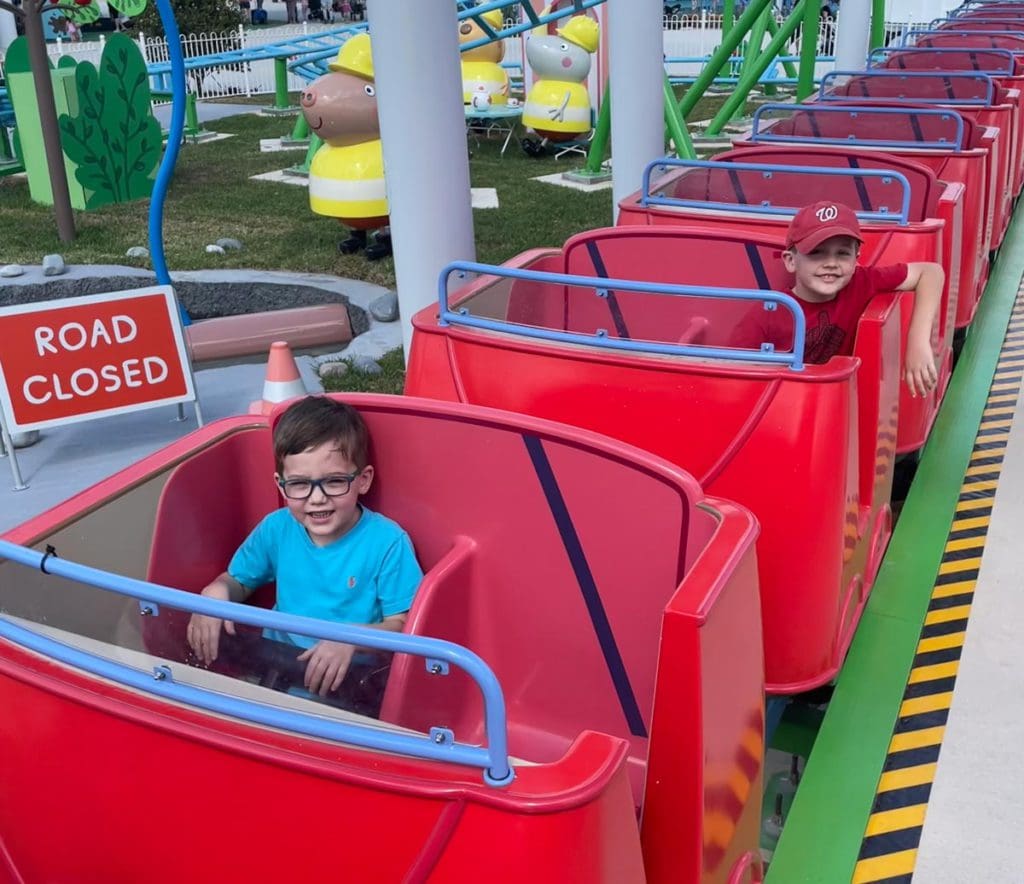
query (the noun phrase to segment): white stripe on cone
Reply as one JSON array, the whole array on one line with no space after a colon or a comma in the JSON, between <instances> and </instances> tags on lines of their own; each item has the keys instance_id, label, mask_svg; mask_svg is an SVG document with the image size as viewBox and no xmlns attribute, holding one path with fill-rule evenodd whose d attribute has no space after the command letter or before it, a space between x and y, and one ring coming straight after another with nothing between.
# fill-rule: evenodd
<instances>
[{"instance_id":1,"label":"white stripe on cone","mask_svg":"<svg viewBox=\"0 0 1024 884\"><path fill-rule=\"evenodd\" d=\"M270 357L268 361L267 376L264 383L262 400L255 401L250 405L249 413L269 415L277 404L294 398L308 395L290 349L286 343L276 342L271 347ZM283 379L272 379L270 375L284 376Z\"/></svg>"}]
</instances>

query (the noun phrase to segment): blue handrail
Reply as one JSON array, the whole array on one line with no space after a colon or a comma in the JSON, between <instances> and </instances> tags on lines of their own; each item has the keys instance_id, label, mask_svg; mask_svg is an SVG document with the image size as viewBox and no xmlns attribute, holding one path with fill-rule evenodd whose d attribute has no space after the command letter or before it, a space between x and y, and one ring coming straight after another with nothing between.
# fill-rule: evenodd
<instances>
[{"instance_id":1,"label":"blue handrail","mask_svg":"<svg viewBox=\"0 0 1024 884\"><path fill-rule=\"evenodd\" d=\"M724 359L765 364L786 365L797 371L804 369L805 317L797 301L790 295L770 290L706 287L652 283L528 270L456 260L441 270L438 282L439 326L458 325L554 342L577 344L640 353ZM674 297L698 297L741 300L763 303L766 310L774 310L780 304L792 314L794 321L794 340L792 353L779 353L768 347L759 351L697 345L674 344L609 337L599 331L594 335L523 325L508 321L472 316L465 307L453 312L448 306L448 283L452 273L464 279L469 273L562 286L594 289L596 296L606 298L616 290Z\"/></svg>"},{"instance_id":2,"label":"blue handrail","mask_svg":"<svg viewBox=\"0 0 1024 884\"><path fill-rule=\"evenodd\" d=\"M779 142L785 143L838 144L850 146L865 145L902 149L949 150L963 150L964 125L962 116L953 110L927 109L909 109L894 107L863 105L799 105L770 103L759 106L754 114L750 140L759 143ZM934 141L916 140L865 139L852 134L845 138L837 137L777 135L761 130L762 118L766 112L784 111L792 115L796 113L843 116L855 119L860 115L896 115L915 118L935 117L944 121L949 120L955 124L955 137L952 141L941 138Z\"/></svg>"},{"instance_id":3,"label":"blue handrail","mask_svg":"<svg viewBox=\"0 0 1024 884\"><path fill-rule=\"evenodd\" d=\"M165 199L174 171L184 132L186 93L186 83L184 61L179 31L170 4L170 0L155 0L166 36L173 90L171 116L167 144L153 187L148 220L149 243L153 266L158 284L172 285L165 258L162 226ZM190 324L190 318L183 306L179 305L183 325Z\"/></svg>"},{"instance_id":4,"label":"blue handrail","mask_svg":"<svg viewBox=\"0 0 1024 884\"><path fill-rule=\"evenodd\" d=\"M477 683L483 698L487 746L481 747L458 743L446 727L431 728L429 736L395 733L380 729L287 710L175 682L170 665L157 666L152 674L82 651L21 626L0 614L0 637L89 672L162 697L259 724L382 751L482 768L484 782L495 787L509 784L515 776L508 759L505 701L496 676L482 659L469 650L448 641L400 633L392 633L354 624L332 623L215 599L115 574L0 540L0 558L103 590L141 600L143 613L158 615L160 605L255 626L371 648L425 657L429 672L444 674L449 664L459 667Z\"/></svg>"},{"instance_id":5,"label":"blue handrail","mask_svg":"<svg viewBox=\"0 0 1024 884\"><path fill-rule=\"evenodd\" d=\"M871 50L868 57L869 67L879 64L890 55L900 55L918 53L944 53L948 54L959 53L981 53L1007 59L1005 68L979 68L971 72L1000 76L1012 75L1014 70L1014 53L1006 49L977 47L945 48L908 47L904 48L879 47Z\"/></svg>"},{"instance_id":6,"label":"blue handrail","mask_svg":"<svg viewBox=\"0 0 1024 884\"><path fill-rule=\"evenodd\" d=\"M821 82L819 89L819 100L829 101L833 100L850 101L896 100L882 96L842 95L828 92L829 85L844 77L866 80L906 80L941 79L948 82L951 88L953 81L973 81L983 85L985 94L977 98L926 98L915 96L906 96L905 100L909 100L919 104L945 104L989 106L993 104L995 92L993 79L990 75L970 72L955 72L903 71L887 69L883 70L857 71L837 70L826 73Z\"/></svg>"},{"instance_id":7,"label":"blue handrail","mask_svg":"<svg viewBox=\"0 0 1024 884\"><path fill-rule=\"evenodd\" d=\"M458 10L457 17L460 22L472 18L484 33L482 37L459 45L460 52L466 52L498 40L518 35L528 30L577 14L604 3L606 0L574 0L572 5L540 14L536 13L528 0L488 0L475 6ZM289 69L313 79L326 71L326 65L321 63L336 56L338 46L332 49L312 50L297 56L289 65ZM484 13L503 10L516 2L520 3L525 19L512 24L495 29L483 18Z\"/></svg>"},{"instance_id":8,"label":"blue handrail","mask_svg":"<svg viewBox=\"0 0 1024 884\"><path fill-rule=\"evenodd\" d=\"M967 31L933 30L918 30L905 32L902 36L900 47L911 47L917 44L907 43L910 38L937 36L977 35L1002 36L1006 35L1024 38L1024 30L975 30ZM979 47L971 46L955 47L947 48L985 49L989 47ZM944 48L942 47L919 47L923 48ZM1003 48L1001 47L990 47L992 48Z\"/></svg>"},{"instance_id":9,"label":"blue handrail","mask_svg":"<svg viewBox=\"0 0 1024 884\"><path fill-rule=\"evenodd\" d=\"M642 176L641 205L725 210L735 212L793 217L805 204L775 205L769 202L755 203L733 203L708 200L694 200L650 194L651 175L654 170L671 167L715 169L725 173L737 170L761 172L766 179L776 174L805 174L857 179L880 179L883 184L895 183L901 188L899 213L889 211L885 206L874 210L857 211L858 218L865 221L894 222L905 226L909 220L911 191L908 179L900 173L892 170L862 169L761 163L753 163L707 160L692 160L667 157L650 162L645 168ZM791 197L797 197L799 193L791 193Z\"/></svg>"}]
</instances>

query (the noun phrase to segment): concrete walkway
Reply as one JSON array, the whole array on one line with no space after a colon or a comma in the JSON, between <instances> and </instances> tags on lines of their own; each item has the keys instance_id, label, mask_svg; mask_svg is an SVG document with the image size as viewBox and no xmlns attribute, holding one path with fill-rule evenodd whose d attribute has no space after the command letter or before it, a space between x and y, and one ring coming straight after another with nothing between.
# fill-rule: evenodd
<instances>
[{"instance_id":1,"label":"concrete walkway","mask_svg":"<svg viewBox=\"0 0 1024 884\"><path fill-rule=\"evenodd\" d=\"M970 882L1008 884L1024 881L1017 841L1024 812L1024 768L1019 750L1024 743L1024 701L1021 689L1021 627L1024 622L1024 594L1021 590L1020 524L1024 510L1024 422L1014 419L998 485L949 714L912 880L926 884L966 884Z\"/></svg>"}]
</instances>

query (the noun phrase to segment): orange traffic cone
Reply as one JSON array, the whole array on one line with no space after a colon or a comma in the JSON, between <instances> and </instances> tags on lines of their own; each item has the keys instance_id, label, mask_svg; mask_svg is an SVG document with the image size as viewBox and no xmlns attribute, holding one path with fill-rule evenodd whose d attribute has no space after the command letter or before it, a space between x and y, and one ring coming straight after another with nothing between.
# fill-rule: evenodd
<instances>
[{"instance_id":1,"label":"orange traffic cone","mask_svg":"<svg viewBox=\"0 0 1024 884\"><path fill-rule=\"evenodd\" d=\"M289 345L285 342L273 342L270 349L266 377L263 390L263 398L252 403L249 408L249 413L269 415L276 404L298 397L308 395Z\"/></svg>"}]
</instances>

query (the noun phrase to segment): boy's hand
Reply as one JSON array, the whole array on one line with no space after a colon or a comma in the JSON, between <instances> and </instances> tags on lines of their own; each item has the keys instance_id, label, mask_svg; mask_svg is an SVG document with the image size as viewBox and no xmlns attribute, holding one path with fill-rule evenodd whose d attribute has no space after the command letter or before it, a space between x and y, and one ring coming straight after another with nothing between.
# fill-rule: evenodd
<instances>
[{"instance_id":1,"label":"boy's hand","mask_svg":"<svg viewBox=\"0 0 1024 884\"><path fill-rule=\"evenodd\" d=\"M304 685L307 690L322 697L338 688L344 680L356 647L345 643L322 640L298 656L298 662L307 662L304 680Z\"/></svg>"},{"instance_id":2,"label":"boy's hand","mask_svg":"<svg viewBox=\"0 0 1024 884\"><path fill-rule=\"evenodd\" d=\"M929 341L917 341L909 337L905 364L904 377L912 395L924 397L937 385L937 373L933 353Z\"/></svg>"},{"instance_id":3,"label":"boy's hand","mask_svg":"<svg viewBox=\"0 0 1024 884\"><path fill-rule=\"evenodd\" d=\"M235 624L231 621L199 614L193 614L187 628L187 640L199 660L205 665L213 663L217 659L221 627L230 635L235 635ZM202 596L226 601L230 600L228 588L216 580L202 591Z\"/></svg>"}]
</instances>

